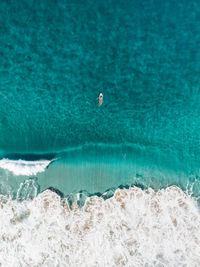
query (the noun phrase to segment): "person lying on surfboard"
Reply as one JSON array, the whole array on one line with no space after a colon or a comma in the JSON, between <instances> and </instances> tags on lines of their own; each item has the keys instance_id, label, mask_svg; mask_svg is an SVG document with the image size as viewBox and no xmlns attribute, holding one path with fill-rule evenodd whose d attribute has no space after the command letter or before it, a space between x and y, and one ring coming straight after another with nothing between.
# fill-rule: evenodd
<instances>
[{"instance_id":1,"label":"person lying on surfboard","mask_svg":"<svg viewBox=\"0 0 200 267\"><path fill-rule=\"evenodd\" d=\"M99 100L99 106L101 106L103 102L103 94L101 93L100 92L99 97L96 98Z\"/></svg>"}]
</instances>

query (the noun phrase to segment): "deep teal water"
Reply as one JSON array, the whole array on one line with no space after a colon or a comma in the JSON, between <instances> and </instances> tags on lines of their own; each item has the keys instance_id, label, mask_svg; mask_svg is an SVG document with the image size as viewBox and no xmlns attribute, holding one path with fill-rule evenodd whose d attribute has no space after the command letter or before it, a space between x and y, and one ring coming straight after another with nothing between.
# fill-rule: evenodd
<instances>
[{"instance_id":1,"label":"deep teal water","mask_svg":"<svg viewBox=\"0 0 200 267\"><path fill-rule=\"evenodd\" d=\"M117 186L138 183L160 188L174 183L185 188L195 180L198 185L200 160L200 54L199 50L200 36L200 4L198 0L186 1L138 1L117 0L79 1L59 1L1 0L0 5L0 147L2 157L31 158L58 157L58 161L53 163L45 173L38 175L36 179L41 191L51 185L65 193L83 190L93 193L102 192ZM2 171L2 181L1 191L11 190L26 178L15 177ZM104 95L103 105L99 108L96 98L101 91ZM197 185L195 192L197 196L199 190Z\"/></svg>"}]
</instances>

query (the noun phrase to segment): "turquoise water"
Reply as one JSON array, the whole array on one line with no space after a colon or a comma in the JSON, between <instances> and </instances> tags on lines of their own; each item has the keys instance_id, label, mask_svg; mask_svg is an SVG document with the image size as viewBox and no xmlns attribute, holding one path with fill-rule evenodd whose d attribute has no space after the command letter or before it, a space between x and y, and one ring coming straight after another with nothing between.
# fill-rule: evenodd
<instances>
[{"instance_id":1,"label":"turquoise water","mask_svg":"<svg viewBox=\"0 0 200 267\"><path fill-rule=\"evenodd\" d=\"M0 0L0 219L0 263L1 267L50 266L133 266L137 267L150 266L200 266L200 99L200 49L200 2L196 0L187 1L135 0ZM101 92L104 96L103 103L100 107L97 98Z\"/></svg>"},{"instance_id":2,"label":"turquoise water","mask_svg":"<svg viewBox=\"0 0 200 267\"><path fill-rule=\"evenodd\" d=\"M199 80L200 58L199 48L200 38L200 5L198 1L125 1L113 0L89 1L6 1L0 3L0 124L0 149L2 158L34 160L57 158L46 171L30 177L13 175L10 171L1 170L1 192L16 195L22 183L28 179L34 182L36 193L52 187L67 195L73 192L86 191L91 194L113 190L117 187L137 184L146 187L150 186L157 189L173 184L177 185L186 190L192 189L195 196L199 195L200 137L200 101ZM104 95L103 105L99 107L96 99L101 91ZM32 182L27 190L35 194Z\"/></svg>"}]
</instances>

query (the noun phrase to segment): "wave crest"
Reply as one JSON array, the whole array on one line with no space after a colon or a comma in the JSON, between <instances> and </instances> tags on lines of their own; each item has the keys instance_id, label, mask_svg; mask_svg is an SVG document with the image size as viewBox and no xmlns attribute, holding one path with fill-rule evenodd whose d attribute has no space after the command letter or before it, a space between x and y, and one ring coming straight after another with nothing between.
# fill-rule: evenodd
<instances>
[{"instance_id":1,"label":"wave crest","mask_svg":"<svg viewBox=\"0 0 200 267\"><path fill-rule=\"evenodd\" d=\"M24 160L18 159L20 160L13 160L4 158L0 160L0 168L7 170L11 172L15 175L23 175L28 176L35 175L38 173L44 172L45 170L49 165L52 161L53 160L47 160L29 161Z\"/></svg>"}]
</instances>

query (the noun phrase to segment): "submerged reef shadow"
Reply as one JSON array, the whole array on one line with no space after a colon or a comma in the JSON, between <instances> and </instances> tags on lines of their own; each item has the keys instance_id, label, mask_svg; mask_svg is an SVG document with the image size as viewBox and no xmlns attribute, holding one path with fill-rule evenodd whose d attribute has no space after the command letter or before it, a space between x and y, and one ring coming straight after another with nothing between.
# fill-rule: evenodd
<instances>
[{"instance_id":1,"label":"submerged reef shadow","mask_svg":"<svg viewBox=\"0 0 200 267\"><path fill-rule=\"evenodd\" d=\"M47 191L47 189L50 190L55 193L61 197L61 199L65 198L64 193L60 191L60 190L53 187L49 187L46 189ZM45 191L45 190L44 190L44 191Z\"/></svg>"},{"instance_id":2,"label":"submerged reef shadow","mask_svg":"<svg viewBox=\"0 0 200 267\"><path fill-rule=\"evenodd\" d=\"M61 202L66 203L66 201L71 209L72 209L74 204L76 203L79 207L83 207L87 198L89 197L93 197L95 196L103 198L105 200L110 198L114 196L116 190L119 189L128 189L135 186L140 188L143 190L147 190L148 188L148 186L144 186L144 184L140 183L136 182L138 183L126 184L122 184L117 187L113 187L109 188L104 192L103 193L99 192L90 193L86 190L81 190L77 192L72 192L66 195L61 191L58 189L54 187L48 187L47 189L52 191L53 192L54 192L61 197Z\"/></svg>"}]
</instances>

